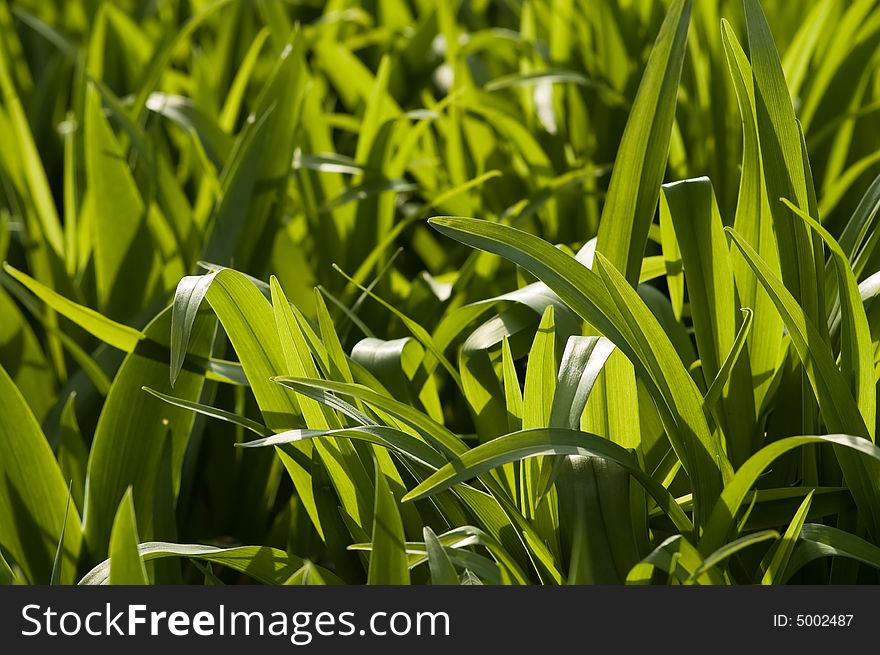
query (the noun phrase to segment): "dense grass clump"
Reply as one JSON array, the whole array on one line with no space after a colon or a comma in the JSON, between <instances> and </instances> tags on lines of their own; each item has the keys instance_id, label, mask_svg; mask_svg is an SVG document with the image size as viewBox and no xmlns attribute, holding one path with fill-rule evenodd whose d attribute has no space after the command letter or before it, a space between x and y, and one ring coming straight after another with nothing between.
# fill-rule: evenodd
<instances>
[{"instance_id":1,"label":"dense grass clump","mask_svg":"<svg viewBox=\"0 0 880 655\"><path fill-rule=\"evenodd\" d=\"M880 566L880 449L875 445L880 364L880 120L880 1L658 0L382 0L377 2L0 0L0 318L0 581L7 583L235 583L248 578L271 584L877 583Z\"/></svg>"}]
</instances>

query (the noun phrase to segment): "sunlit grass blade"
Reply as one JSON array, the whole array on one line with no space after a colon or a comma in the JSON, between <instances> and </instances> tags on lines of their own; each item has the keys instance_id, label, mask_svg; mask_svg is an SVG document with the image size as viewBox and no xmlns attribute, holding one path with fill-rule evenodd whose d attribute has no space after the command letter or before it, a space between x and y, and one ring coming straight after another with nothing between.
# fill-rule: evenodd
<instances>
[{"instance_id":1,"label":"sunlit grass blade","mask_svg":"<svg viewBox=\"0 0 880 655\"><path fill-rule=\"evenodd\" d=\"M404 541L403 526L397 504L377 463L376 468L376 487L375 508L372 538L373 548L371 554L367 584L407 584L410 580Z\"/></svg>"},{"instance_id":2,"label":"sunlit grass blade","mask_svg":"<svg viewBox=\"0 0 880 655\"><path fill-rule=\"evenodd\" d=\"M729 23L722 21L721 34L729 71L732 78L743 126L743 153L734 227L763 258L774 272L780 273L779 254L764 179L764 168L761 157L756 110L755 88L752 68ZM782 339L782 320L772 309L772 303L751 274L747 264L735 256L731 263L735 274L737 294L742 305L755 310L755 328L748 345L748 355L756 382L754 386L755 404L759 408L768 390L777 362Z\"/></svg>"},{"instance_id":3,"label":"sunlit grass blade","mask_svg":"<svg viewBox=\"0 0 880 655\"><path fill-rule=\"evenodd\" d=\"M718 375L726 356L736 341L738 315L732 262L712 184L706 177L663 185L662 199L674 228L681 255L698 352L706 387L710 386ZM743 359L730 370L731 382L719 399L721 407L718 418L727 439L728 453L735 467L750 455L756 426L754 398L750 388L751 374L747 361Z\"/></svg>"},{"instance_id":4,"label":"sunlit grass blade","mask_svg":"<svg viewBox=\"0 0 880 655\"><path fill-rule=\"evenodd\" d=\"M798 205L813 211L808 186L809 170L805 168L799 129L777 51L764 14L757 0L743 0L748 32L750 56L753 74L759 140L765 173L764 177L779 246L779 254L783 278L797 302L801 304L807 316L821 329L821 322L824 318L824 260L819 237L813 238L805 226L791 220L778 199L785 197L795 199Z\"/></svg>"},{"instance_id":5,"label":"sunlit grass blade","mask_svg":"<svg viewBox=\"0 0 880 655\"><path fill-rule=\"evenodd\" d=\"M499 254L528 269L558 294L568 305L618 346L639 369L645 381L654 384L655 403L671 434L671 438L694 484L706 501L699 512L701 519L720 491L722 478L729 473L729 464L705 424L700 394L668 339L642 301L610 264L599 264L600 276L544 241L516 229L472 219L447 217L431 219L431 224L437 229L471 246ZM603 262L603 257L597 253L596 262Z\"/></svg>"},{"instance_id":6,"label":"sunlit grass blade","mask_svg":"<svg viewBox=\"0 0 880 655\"><path fill-rule=\"evenodd\" d=\"M161 542L146 542L138 545L138 551L145 562L170 557L178 557L191 558L219 564L247 575L251 578L265 584L281 584L302 567L304 563L302 559L280 550L264 546L243 546L227 548L194 544L180 544ZM109 583L110 569L110 560L106 560L89 571L80 581L79 585L102 585ZM340 584L340 579L327 569L319 568L320 575L331 584Z\"/></svg>"},{"instance_id":7,"label":"sunlit grass blade","mask_svg":"<svg viewBox=\"0 0 880 655\"><path fill-rule=\"evenodd\" d=\"M621 447L598 436L573 430L557 428L527 430L504 436L470 450L432 475L405 496L404 501L415 500L434 494L477 476L484 472L506 463L540 455L577 455L602 457L614 462L632 474L654 498L680 529L686 532L691 531L690 522L666 490L641 470L632 454Z\"/></svg>"},{"instance_id":8,"label":"sunlit grass blade","mask_svg":"<svg viewBox=\"0 0 880 655\"><path fill-rule=\"evenodd\" d=\"M666 166L680 76L683 63L691 10L691 0L676 0L670 7L652 50L621 141L600 223L597 248L632 284L637 281L650 225L656 212L659 190Z\"/></svg>"},{"instance_id":9,"label":"sunlit grass blade","mask_svg":"<svg viewBox=\"0 0 880 655\"><path fill-rule=\"evenodd\" d=\"M131 488L129 488L121 500L114 522L110 537L109 552L109 585L145 585L149 583L146 570L138 548L139 541Z\"/></svg>"},{"instance_id":10,"label":"sunlit grass blade","mask_svg":"<svg viewBox=\"0 0 880 655\"><path fill-rule=\"evenodd\" d=\"M737 553L753 545L770 540L776 540L780 538L779 532L772 530L763 530L763 531L752 533L739 538L721 547L713 553L704 559L703 563L691 576L689 581L694 581L709 569L718 566Z\"/></svg>"},{"instance_id":11,"label":"sunlit grass blade","mask_svg":"<svg viewBox=\"0 0 880 655\"><path fill-rule=\"evenodd\" d=\"M842 372L850 379L850 389L856 401L870 436L874 436L876 415L876 383L872 369L872 348L870 330L857 280L845 253L831 234L814 219L787 200L783 199L784 204L820 236L830 250L839 289L837 296L840 300L842 321L842 331L840 339L840 364Z\"/></svg>"},{"instance_id":12,"label":"sunlit grass blade","mask_svg":"<svg viewBox=\"0 0 880 655\"><path fill-rule=\"evenodd\" d=\"M115 321L92 309L72 301L27 275L9 265L4 263L3 271L25 287L54 310L72 321L104 342L126 352L131 352L144 336L142 332L136 329Z\"/></svg>"},{"instance_id":13,"label":"sunlit grass blade","mask_svg":"<svg viewBox=\"0 0 880 655\"><path fill-rule=\"evenodd\" d=\"M455 585L459 584L459 579L454 566L450 560L443 546L431 528L426 526L424 529L424 536L431 575L431 580L433 585Z\"/></svg>"},{"instance_id":14,"label":"sunlit grass blade","mask_svg":"<svg viewBox=\"0 0 880 655\"><path fill-rule=\"evenodd\" d=\"M265 438L273 433L263 425L246 417L238 415L228 411L180 398L157 391L149 387L142 387L142 390L171 405L192 411L199 414L231 423L249 430Z\"/></svg>"}]
</instances>

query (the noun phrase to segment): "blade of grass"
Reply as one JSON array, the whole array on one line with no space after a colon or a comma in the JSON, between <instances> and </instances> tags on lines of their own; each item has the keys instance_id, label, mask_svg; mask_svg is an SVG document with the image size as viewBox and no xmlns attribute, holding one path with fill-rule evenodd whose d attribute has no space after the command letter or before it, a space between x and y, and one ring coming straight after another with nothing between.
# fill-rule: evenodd
<instances>
[{"instance_id":1,"label":"blade of grass","mask_svg":"<svg viewBox=\"0 0 880 655\"><path fill-rule=\"evenodd\" d=\"M109 585L147 585L149 582L143 560L138 550L139 540L131 487L129 487L121 501L116 515L111 533L109 549Z\"/></svg>"}]
</instances>

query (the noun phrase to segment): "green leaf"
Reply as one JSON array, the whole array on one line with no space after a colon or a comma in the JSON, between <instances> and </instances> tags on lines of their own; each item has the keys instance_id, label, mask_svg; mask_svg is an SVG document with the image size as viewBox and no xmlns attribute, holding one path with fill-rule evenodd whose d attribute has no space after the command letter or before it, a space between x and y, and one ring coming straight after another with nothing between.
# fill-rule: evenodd
<instances>
[{"instance_id":1,"label":"green leaf","mask_svg":"<svg viewBox=\"0 0 880 655\"><path fill-rule=\"evenodd\" d=\"M431 581L433 585L459 585L459 579L454 566L451 561L444 547L438 539L437 536L430 527L426 526L423 531L431 575Z\"/></svg>"},{"instance_id":2,"label":"green leaf","mask_svg":"<svg viewBox=\"0 0 880 655\"><path fill-rule=\"evenodd\" d=\"M246 417L217 408L162 393L148 387L142 387L142 390L159 399L171 405L192 411L202 415L221 420L240 426L264 437L273 434L264 425Z\"/></svg>"},{"instance_id":3,"label":"green leaf","mask_svg":"<svg viewBox=\"0 0 880 655\"><path fill-rule=\"evenodd\" d=\"M597 84L576 71L557 69L546 69L527 73L518 73L502 76L489 81L484 85L484 89L490 92L497 91L513 87L538 85L549 83L555 84L570 83L586 86Z\"/></svg>"},{"instance_id":4,"label":"green leaf","mask_svg":"<svg viewBox=\"0 0 880 655\"><path fill-rule=\"evenodd\" d=\"M684 532L692 532L693 526L666 490L640 469L637 460L629 451L599 436L579 431L560 428L545 428L522 431L503 436L471 449L444 466L413 489L403 498L404 502L420 499L435 494L504 464L540 455L571 455L594 456L612 461L631 473L671 518L678 528Z\"/></svg>"},{"instance_id":5,"label":"green leaf","mask_svg":"<svg viewBox=\"0 0 880 655\"><path fill-rule=\"evenodd\" d=\"M698 178L663 185L661 209L669 214L681 255L699 357L706 386L710 386L718 375L727 355L736 342L738 314L732 262L713 188L708 178ZM727 440L730 457L734 466L743 462L751 452L756 428L756 414L748 360L743 359L730 369L731 383L721 391L716 416Z\"/></svg>"},{"instance_id":6,"label":"green leaf","mask_svg":"<svg viewBox=\"0 0 880 655\"><path fill-rule=\"evenodd\" d=\"M830 431L853 434L867 439L871 433L864 422L858 404L849 390L847 382L836 365L830 347L781 281L772 274L767 265L735 231L727 228L736 245L773 301L786 326L793 345L803 365L818 401L822 418ZM880 530L877 499L880 495L880 467L876 462L860 460L844 449L834 448L848 485L851 489L862 516L869 526L871 531Z\"/></svg>"},{"instance_id":7,"label":"green leaf","mask_svg":"<svg viewBox=\"0 0 880 655\"><path fill-rule=\"evenodd\" d=\"M213 272L204 275L194 276L187 276L181 279L176 288L172 305L171 328L171 358L170 379L172 388L184 364L186 349L190 339L197 313L206 294L218 272Z\"/></svg>"},{"instance_id":8,"label":"green leaf","mask_svg":"<svg viewBox=\"0 0 880 655\"><path fill-rule=\"evenodd\" d=\"M780 275L779 255L764 180L764 168L761 159L752 68L730 25L722 19L722 39L728 66L733 82L743 126L743 153L734 227L743 237L764 259L773 271ZM772 308L772 303L767 295L761 292L746 263L739 258L733 258L732 265L735 274L737 294L743 307L752 308L755 313L755 326L748 345L748 353L754 380L755 407L760 407L771 383L778 360L783 336L781 319Z\"/></svg>"},{"instance_id":9,"label":"green leaf","mask_svg":"<svg viewBox=\"0 0 880 655\"><path fill-rule=\"evenodd\" d=\"M16 575L4 557L2 552L0 552L0 586L9 586L17 583Z\"/></svg>"},{"instance_id":10,"label":"green leaf","mask_svg":"<svg viewBox=\"0 0 880 655\"><path fill-rule=\"evenodd\" d=\"M281 584L303 567L304 561L298 557L277 549L264 546L243 546L227 548L193 544L179 544L160 542L148 542L138 545L138 551L145 562L170 557L187 557L222 565L242 573L259 582L266 584ZM110 575L110 560L108 559L95 567L80 580L79 585L103 585L108 583ZM319 568L320 575L331 584L341 584L339 578L326 569Z\"/></svg>"},{"instance_id":11,"label":"green leaf","mask_svg":"<svg viewBox=\"0 0 880 655\"><path fill-rule=\"evenodd\" d=\"M365 425L365 426L327 430L300 429L290 430L252 441L236 444L237 446L249 448L281 445L321 437L329 437L355 439L385 447L409 458L417 463L435 470L444 465L447 460L439 453L431 448L422 440L417 437L391 427L376 425Z\"/></svg>"},{"instance_id":12,"label":"green leaf","mask_svg":"<svg viewBox=\"0 0 880 655\"><path fill-rule=\"evenodd\" d=\"M277 279L273 276L270 280L274 318L284 354L287 370L292 376L321 379L301 327L297 320ZM324 429L342 427L333 412L325 412L321 406L310 399L304 398L298 401L306 423L311 429Z\"/></svg>"},{"instance_id":13,"label":"green leaf","mask_svg":"<svg viewBox=\"0 0 880 655\"><path fill-rule=\"evenodd\" d=\"M109 318L122 319L131 317L152 298L157 263L151 235L147 223L147 211L125 158L125 154L104 116L98 91L90 85L86 91L86 104L84 145L94 247L94 261L98 306Z\"/></svg>"},{"instance_id":14,"label":"green leaf","mask_svg":"<svg viewBox=\"0 0 880 655\"><path fill-rule=\"evenodd\" d=\"M736 338L719 371L707 390L704 400L705 406L715 412L715 405L720 397L725 386L730 383L731 373L745 347L748 338L751 332L754 312L746 308L742 308L744 319L737 333Z\"/></svg>"},{"instance_id":15,"label":"green leaf","mask_svg":"<svg viewBox=\"0 0 880 655\"><path fill-rule=\"evenodd\" d=\"M68 490L50 447L33 415L4 369L0 368L0 453L0 478L4 479L5 491L0 496L0 545L20 567L26 579L33 584L47 584L50 580L54 553L60 541L62 530L65 535L63 550L61 582L66 583L72 580L76 570L81 544L81 532L79 515L75 508L68 512Z\"/></svg>"},{"instance_id":16,"label":"green leaf","mask_svg":"<svg viewBox=\"0 0 880 655\"><path fill-rule=\"evenodd\" d=\"M514 363L508 337L505 335L502 340L502 374L508 421L508 431L522 430L523 410L523 398L518 376Z\"/></svg>"},{"instance_id":17,"label":"green leaf","mask_svg":"<svg viewBox=\"0 0 880 655\"><path fill-rule=\"evenodd\" d=\"M797 353L803 363L819 402L823 417L830 431L847 431L866 436L868 433L855 401L836 366L830 347L823 339L818 329L780 279L773 274L769 267L743 238L733 228L725 228L734 243L773 302L787 329Z\"/></svg>"},{"instance_id":18,"label":"green leaf","mask_svg":"<svg viewBox=\"0 0 880 655\"><path fill-rule=\"evenodd\" d=\"M283 584L287 586L325 586L327 583L321 575L317 567L311 562L306 560L301 568L290 577Z\"/></svg>"},{"instance_id":19,"label":"green leaf","mask_svg":"<svg viewBox=\"0 0 880 655\"><path fill-rule=\"evenodd\" d=\"M25 398L38 420L42 420L53 404L53 390L55 386L55 375L36 335L24 314L5 290L0 289L0 366L3 366ZM0 234L5 230L0 218ZM2 259L2 247L0 247L0 259ZM4 283L4 279L0 277L0 284Z\"/></svg>"},{"instance_id":20,"label":"green leaf","mask_svg":"<svg viewBox=\"0 0 880 655\"><path fill-rule=\"evenodd\" d=\"M724 544L733 525L736 515L746 496L759 477L770 464L785 453L802 446L820 443L827 443L847 449L876 461L880 461L880 449L866 439L848 435L831 434L812 436L799 436L782 438L763 447L738 469L733 479L729 481L712 512L699 544L700 552L707 554L713 552Z\"/></svg>"},{"instance_id":21,"label":"green leaf","mask_svg":"<svg viewBox=\"0 0 880 655\"><path fill-rule=\"evenodd\" d=\"M328 391L334 394L351 397L387 412L421 432L439 452L458 455L467 451L468 447L460 438L443 425L436 422L427 415L406 404L384 395L362 385L323 380L277 377L276 382L300 393L308 393L309 388L322 392ZM332 397L328 398L328 394L321 395L332 403Z\"/></svg>"},{"instance_id":22,"label":"green leaf","mask_svg":"<svg viewBox=\"0 0 880 655\"><path fill-rule=\"evenodd\" d=\"M825 525L808 523L801 528L798 545L789 563L781 582L787 582L794 573L813 560L823 557L843 557L863 563L876 569L880 569L880 547L857 536L840 529Z\"/></svg>"},{"instance_id":23,"label":"green leaf","mask_svg":"<svg viewBox=\"0 0 880 655\"><path fill-rule=\"evenodd\" d=\"M89 456L85 498L85 534L91 553L106 552L114 517L126 489L132 487L141 537L153 538L155 525L154 498L166 438L171 440L171 464L173 493L177 493L180 480L180 470L195 416L188 410L172 406L143 392L142 387L147 386L169 396L172 392L168 376L167 350L169 342L171 312L167 308L146 326L145 337L125 359L115 377L97 424ZM215 331L215 321L210 316L203 316L196 322L188 352L204 358L209 354ZM205 379L202 373L184 368L173 391L178 398L195 402L200 396Z\"/></svg>"},{"instance_id":24,"label":"green leaf","mask_svg":"<svg viewBox=\"0 0 880 655\"><path fill-rule=\"evenodd\" d=\"M716 377L726 354L733 345L737 328L735 295L731 259L711 181L706 176L662 185L662 210L668 212L681 253L699 356L707 386Z\"/></svg>"},{"instance_id":25,"label":"green leaf","mask_svg":"<svg viewBox=\"0 0 880 655\"><path fill-rule=\"evenodd\" d=\"M556 339L553 306L549 305L544 312L528 356L523 394L523 429L538 428L548 425L552 408L556 386L557 364L555 352Z\"/></svg>"},{"instance_id":26,"label":"green leaf","mask_svg":"<svg viewBox=\"0 0 880 655\"><path fill-rule=\"evenodd\" d=\"M813 494L812 490L804 499L797 511L781 540L772 553L772 558L766 566L762 566L764 573L761 584L775 584L785 572L811 505Z\"/></svg>"},{"instance_id":27,"label":"green leaf","mask_svg":"<svg viewBox=\"0 0 880 655\"><path fill-rule=\"evenodd\" d=\"M873 351L870 330L859 285L845 253L835 239L821 224L783 198L784 204L802 219L813 230L820 236L831 252L839 288L838 296L841 302L842 328L840 365L842 372L850 378L850 390L857 402L859 409L872 440L874 436L876 417L876 384L872 367Z\"/></svg>"},{"instance_id":28,"label":"green leaf","mask_svg":"<svg viewBox=\"0 0 880 655\"><path fill-rule=\"evenodd\" d=\"M778 242L782 276L787 286L808 317L818 326L824 317L824 260L821 250L821 240L812 238L805 226L798 222L792 221L779 201L782 197L795 199L798 206L807 208L811 214L815 211L808 188L809 171L802 152L800 132L776 48L765 17L758 0L743 0L749 39L749 48L754 80L757 122L762 159L765 170L765 181Z\"/></svg>"},{"instance_id":29,"label":"green leaf","mask_svg":"<svg viewBox=\"0 0 880 655\"><path fill-rule=\"evenodd\" d=\"M701 584L723 584L723 579L719 573L712 568L705 566L705 562L696 548L682 535L674 535L664 541L645 558L631 569L627 577L627 584L650 584L654 568L664 571L673 579L682 584L696 583ZM702 569L703 573L698 574Z\"/></svg>"},{"instance_id":30,"label":"green leaf","mask_svg":"<svg viewBox=\"0 0 880 655\"><path fill-rule=\"evenodd\" d=\"M422 409L436 420L442 421L442 411L435 381L424 366L425 352L421 345L414 338L406 337L400 339L386 340L368 337L356 343L351 352L351 359L360 364L374 375L391 394L413 406Z\"/></svg>"},{"instance_id":31,"label":"green leaf","mask_svg":"<svg viewBox=\"0 0 880 655\"><path fill-rule=\"evenodd\" d=\"M877 246L880 242L880 230L878 226L880 222L880 175L878 175L865 193L843 230L839 240L841 247L847 254L852 264L853 271L857 278L861 277ZM835 280L830 275L826 275L826 292L831 292ZM829 270L834 266L833 262L828 262L825 269ZM830 300L834 296L829 294Z\"/></svg>"},{"instance_id":32,"label":"green leaf","mask_svg":"<svg viewBox=\"0 0 880 655\"><path fill-rule=\"evenodd\" d=\"M390 490L387 482L377 462L375 467L376 473L376 485L375 508L372 538L372 546L367 583L372 585L385 584L394 584L407 585L410 581L402 522L396 500Z\"/></svg>"},{"instance_id":33,"label":"green leaf","mask_svg":"<svg viewBox=\"0 0 880 655\"><path fill-rule=\"evenodd\" d=\"M669 8L648 61L620 143L599 227L597 249L633 284L637 283L649 227L656 211L660 185L665 171L682 67L684 59L691 8L691 0L676 0Z\"/></svg>"},{"instance_id":34,"label":"green leaf","mask_svg":"<svg viewBox=\"0 0 880 655\"><path fill-rule=\"evenodd\" d=\"M449 361L424 327L392 305L383 300L363 286L357 284L355 285L387 309L400 320L421 344L436 357L459 387L461 387L461 379L459 373ZM354 283L353 279L348 276L334 264L334 268L339 272L350 282Z\"/></svg>"},{"instance_id":35,"label":"green leaf","mask_svg":"<svg viewBox=\"0 0 880 655\"><path fill-rule=\"evenodd\" d=\"M68 500L65 509L64 521L62 525L62 529L55 555L50 580L50 585L57 585L61 583L63 566L64 538L71 500L70 483L68 489Z\"/></svg>"},{"instance_id":36,"label":"green leaf","mask_svg":"<svg viewBox=\"0 0 880 655\"><path fill-rule=\"evenodd\" d=\"M148 109L169 119L191 134L203 144L207 154L215 168L221 168L227 159L232 148L233 141L218 125L196 107L190 99L180 96L154 92L147 98L146 105Z\"/></svg>"},{"instance_id":37,"label":"green leaf","mask_svg":"<svg viewBox=\"0 0 880 655\"><path fill-rule=\"evenodd\" d=\"M3 268L4 272L27 288L51 308L72 321L102 341L124 352L131 352L144 337L142 332L121 323L115 321L92 309L76 303L66 298L34 279L9 265L4 263Z\"/></svg>"},{"instance_id":38,"label":"green leaf","mask_svg":"<svg viewBox=\"0 0 880 655\"><path fill-rule=\"evenodd\" d=\"M691 581L695 580L711 568L717 566L742 550L756 544L771 540L779 539L780 535L776 530L764 530L743 536L721 547L706 558L703 563L692 575L690 579Z\"/></svg>"},{"instance_id":39,"label":"green leaf","mask_svg":"<svg viewBox=\"0 0 880 655\"><path fill-rule=\"evenodd\" d=\"M549 424L556 386L557 364L555 351L556 339L553 306L549 305L544 312L528 355L523 396L523 429L542 428ZM540 483L540 471L544 463L540 460L531 459L520 464L520 481L521 505L527 517L540 519L536 514L539 497L542 491Z\"/></svg>"},{"instance_id":40,"label":"green leaf","mask_svg":"<svg viewBox=\"0 0 880 655\"><path fill-rule=\"evenodd\" d=\"M677 353L653 315L636 293L598 252L595 257L601 275L595 274L579 262L538 238L516 229L473 219L437 216L429 221L436 229L468 245L501 255L529 270L557 293L562 300L616 345L636 367L637 373L648 385L674 447L699 494L698 523L708 515L709 507L720 492L722 477L729 475L729 464L716 440L709 432L702 409L702 398L693 381L681 363Z\"/></svg>"},{"instance_id":41,"label":"green leaf","mask_svg":"<svg viewBox=\"0 0 880 655\"><path fill-rule=\"evenodd\" d=\"M7 146L16 150L24 172L24 177L28 193L34 206L39 223L39 231L57 256L64 253L63 232L47 176L37 148L26 112L14 83L10 68L12 63L8 59L7 47L5 42L0 49L0 93L2 93L4 109L8 114L13 127L11 131L15 141Z\"/></svg>"},{"instance_id":42,"label":"green leaf","mask_svg":"<svg viewBox=\"0 0 880 655\"><path fill-rule=\"evenodd\" d=\"M266 427L274 432L293 428L301 411L294 397L272 381L272 377L286 370L285 354L280 341L272 307L251 279L231 269L217 271L205 296L221 323L239 359L261 411ZM291 478L310 518L320 533L321 529L312 484L310 471L290 455L277 451Z\"/></svg>"},{"instance_id":43,"label":"green leaf","mask_svg":"<svg viewBox=\"0 0 880 655\"><path fill-rule=\"evenodd\" d=\"M110 537L109 552L109 585L145 585L149 584L143 560L138 550L139 541L132 491L130 486L121 500L114 522Z\"/></svg>"},{"instance_id":44,"label":"green leaf","mask_svg":"<svg viewBox=\"0 0 880 655\"><path fill-rule=\"evenodd\" d=\"M56 457L63 477L69 481L71 497L75 507L82 509L84 505L84 494L88 456L88 449L79 428L75 408L76 392L71 392L62 410L60 421L60 437Z\"/></svg>"}]
</instances>

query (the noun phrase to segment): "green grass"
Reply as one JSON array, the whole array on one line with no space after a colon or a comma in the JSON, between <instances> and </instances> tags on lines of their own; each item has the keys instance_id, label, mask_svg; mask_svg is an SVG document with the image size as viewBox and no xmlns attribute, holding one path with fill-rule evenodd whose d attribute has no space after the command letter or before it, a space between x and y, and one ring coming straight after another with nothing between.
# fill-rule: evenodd
<instances>
[{"instance_id":1,"label":"green grass","mask_svg":"<svg viewBox=\"0 0 880 655\"><path fill-rule=\"evenodd\" d=\"M875 446L880 365L880 74L880 1L636 0L284 2L0 1L0 376L0 582L14 584L236 584L692 584L877 583L880 566L880 448Z\"/></svg>"}]
</instances>

